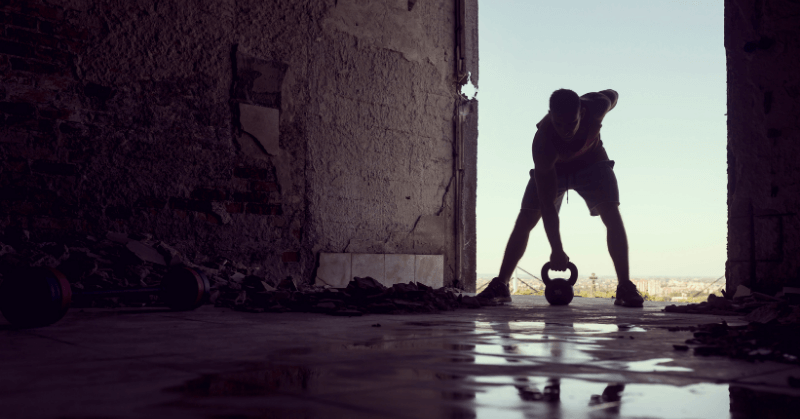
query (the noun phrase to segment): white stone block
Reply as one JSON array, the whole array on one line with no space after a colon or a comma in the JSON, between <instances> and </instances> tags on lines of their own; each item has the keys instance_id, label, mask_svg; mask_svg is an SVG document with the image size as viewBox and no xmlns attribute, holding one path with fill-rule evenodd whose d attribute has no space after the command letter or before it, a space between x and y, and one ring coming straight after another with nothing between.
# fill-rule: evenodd
<instances>
[{"instance_id":1,"label":"white stone block","mask_svg":"<svg viewBox=\"0 0 800 419\"><path fill-rule=\"evenodd\" d=\"M317 271L317 275L315 281L315 285L329 285L335 288L345 288L352 278L351 271L352 259L352 255L348 253L320 253L320 265Z\"/></svg>"},{"instance_id":2,"label":"white stone block","mask_svg":"<svg viewBox=\"0 0 800 419\"><path fill-rule=\"evenodd\" d=\"M354 253L352 256L352 272L351 277L371 277L379 282L383 283L385 276L385 268L384 264L385 260L384 254L372 254Z\"/></svg>"},{"instance_id":3,"label":"white stone block","mask_svg":"<svg viewBox=\"0 0 800 419\"><path fill-rule=\"evenodd\" d=\"M443 255L416 255L415 260L415 282L416 282L435 288L439 288L443 286L443 272L444 260Z\"/></svg>"},{"instance_id":4,"label":"white stone block","mask_svg":"<svg viewBox=\"0 0 800 419\"><path fill-rule=\"evenodd\" d=\"M400 254L385 254L385 279L382 284L389 287L397 283L405 283L414 282L415 274L415 264L416 256L414 255Z\"/></svg>"}]
</instances>

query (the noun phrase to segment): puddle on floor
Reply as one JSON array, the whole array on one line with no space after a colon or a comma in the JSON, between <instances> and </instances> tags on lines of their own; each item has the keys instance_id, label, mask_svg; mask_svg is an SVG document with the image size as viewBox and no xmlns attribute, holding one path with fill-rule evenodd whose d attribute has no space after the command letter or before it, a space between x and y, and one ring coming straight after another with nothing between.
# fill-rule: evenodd
<instances>
[{"instance_id":1,"label":"puddle on floor","mask_svg":"<svg viewBox=\"0 0 800 419\"><path fill-rule=\"evenodd\" d=\"M279 400L286 395L297 402L331 403L340 408L385 412L398 417L521 418L543 417L556 418L586 417L591 418L707 418L784 417L783 413L800 408L800 398L756 391L726 384L697 383L686 373L692 369L670 365L673 359L667 357L630 361L602 357L603 342L617 338L612 334L646 332L643 328L628 324L518 322L475 322L475 328L484 330L478 335L441 335L435 324L418 324L418 331L384 329L385 335L358 343L292 349L267 353L276 363L258 364L242 371L220 374L205 375L168 390L196 398L246 397L248 401ZM670 377L682 377L677 381L658 380L668 375L644 374L668 372ZM277 414L269 417L281 418L294 416ZM668 383L694 383L677 386Z\"/></svg>"},{"instance_id":2,"label":"puddle on floor","mask_svg":"<svg viewBox=\"0 0 800 419\"><path fill-rule=\"evenodd\" d=\"M651 384L631 384L595 382L565 378L530 377L525 381L518 381L512 384L500 386L492 385L476 393L475 401L477 417L504 418L527 418L534 417L567 418L581 417L602 418L633 417L672 418L734 418L726 407L730 404L728 386L719 384L697 384L681 387Z\"/></svg>"},{"instance_id":3,"label":"puddle on floor","mask_svg":"<svg viewBox=\"0 0 800 419\"><path fill-rule=\"evenodd\" d=\"M406 322L399 328L385 327L380 330L380 335L361 341L346 343L329 344L314 348L285 348L276 354L281 355L309 355L313 353L323 353L361 351L409 350L426 348L433 349L446 349L457 341L468 341L474 349L475 344L482 345L482 350L477 352L491 353L487 345L516 345L520 348L518 355L538 357L559 355L572 358L570 362L594 359L584 352L601 349L597 342L617 338L616 333L628 333L647 332L642 327L624 324L580 323L559 323L520 321L513 322L462 322L461 325L470 325L474 329L443 329L435 326L451 326L457 322ZM513 343L503 343L503 339Z\"/></svg>"},{"instance_id":4,"label":"puddle on floor","mask_svg":"<svg viewBox=\"0 0 800 419\"><path fill-rule=\"evenodd\" d=\"M477 335L455 335L444 333L440 330L426 328L411 331L385 328L379 336L361 342L329 344L316 347L287 348L274 352L278 360L299 356L308 360L329 361L352 358L352 352L389 353L394 352L429 358L430 365L443 360L452 363L473 363L479 365L493 365L520 364L528 366L546 364L569 364L574 365L620 357L622 349L608 349L601 343L617 339L620 330L626 333L645 332L641 327L629 325L578 323L515 322L522 326L511 331L513 323L495 322L486 324L494 333L485 332ZM665 361L661 360L656 362L644 361L640 363L612 365L611 368L634 371L690 371L685 368L658 366ZM381 356L364 353L364 357Z\"/></svg>"},{"instance_id":5,"label":"puddle on floor","mask_svg":"<svg viewBox=\"0 0 800 419\"><path fill-rule=\"evenodd\" d=\"M359 376L298 366L276 365L256 371L241 371L236 373L207 375L167 390L198 398L211 399L223 397L249 397L258 400L287 394L323 404L334 403L337 407L383 409L399 417L416 417L411 412L421 409L429 413L426 417L452 418L449 414L439 416L433 412L458 411L459 417L486 418L530 418L537 417L560 418L671 418L740 419L755 417L789 417L800 409L800 397L759 391L735 385L702 383L680 386L657 384L609 382L562 377L516 375L465 376L412 369L398 369L384 378L383 387L370 382L354 385ZM286 415L270 414L275 418L290 418L294 412L289 408ZM240 403L233 402L232 408Z\"/></svg>"},{"instance_id":6,"label":"puddle on floor","mask_svg":"<svg viewBox=\"0 0 800 419\"><path fill-rule=\"evenodd\" d=\"M497 332L484 334L474 339L475 345L470 351L475 357L475 364L498 365L514 363L539 364L543 363L568 364L579 364L596 360L606 348L599 343L616 339L618 336L605 336L605 334L623 332L645 332L645 329L630 325L583 323L561 323L527 322L501 323L487 323L487 327ZM619 356L619 348L612 355Z\"/></svg>"},{"instance_id":7,"label":"puddle on floor","mask_svg":"<svg viewBox=\"0 0 800 419\"><path fill-rule=\"evenodd\" d=\"M537 417L560 418L586 417L593 418L700 418L739 419L759 417L768 418L794 417L800 408L800 397L760 391L734 385L701 383L684 386L611 382L607 383L569 378L535 377L480 377L474 379L476 391L474 400L476 417L493 418L528 418Z\"/></svg>"}]
</instances>

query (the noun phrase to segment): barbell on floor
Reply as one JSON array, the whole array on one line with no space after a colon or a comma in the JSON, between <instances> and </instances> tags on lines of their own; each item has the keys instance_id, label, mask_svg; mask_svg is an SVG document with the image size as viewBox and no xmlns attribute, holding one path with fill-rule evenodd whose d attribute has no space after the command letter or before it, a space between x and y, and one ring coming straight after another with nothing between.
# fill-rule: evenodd
<instances>
[{"instance_id":1,"label":"barbell on floor","mask_svg":"<svg viewBox=\"0 0 800 419\"><path fill-rule=\"evenodd\" d=\"M18 327L38 327L50 325L58 321L67 313L73 299L90 299L96 297L115 297L138 294L148 295L158 294L170 309L178 311L193 310L208 301L210 290L210 283L203 273L188 267L180 266L172 269L164 276L160 287L130 288L90 291L73 291L66 277L58 269L44 267L22 269L13 274L6 276L0 287L0 311L11 324Z\"/></svg>"}]
</instances>

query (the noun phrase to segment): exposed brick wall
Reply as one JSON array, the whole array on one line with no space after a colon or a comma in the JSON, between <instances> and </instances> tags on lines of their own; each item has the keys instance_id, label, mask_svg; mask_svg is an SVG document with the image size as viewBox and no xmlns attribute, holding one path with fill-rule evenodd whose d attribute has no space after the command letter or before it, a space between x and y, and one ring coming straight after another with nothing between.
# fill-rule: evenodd
<instances>
[{"instance_id":1,"label":"exposed brick wall","mask_svg":"<svg viewBox=\"0 0 800 419\"><path fill-rule=\"evenodd\" d=\"M237 41L231 37L218 43L223 53L213 58L224 70L188 72L185 77L143 77L130 74L138 67L149 66L144 53L157 55L153 21L130 22L150 13L155 18L191 19L177 7L158 13L154 4L133 5L126 2L5 1L0 4L2 31L0 38L0 69L3 81L0 96L0 226L21 226L40 238L74 232L102 235L106 230L153 233L176 244L189 254L227 257L245 262L272 266L275 275L303 276L311 257L307 251L301 261L301 223L305 217L302 199L286 210L273 163L268 159L251 159L237 154L235 115L231 111L230 98L268 100L280 107L280 94L266 97L234 83L236 65L229 56ZM144 51L124 52L121 48L137 48L121 42L120 38L141 36L133 26L138 24L150 39L137 39ZM296 142L287 166L302 170L303 141ZM201 34L183 33L187 47L202 47ZM283 138L292 139L293 127L288 123ZM303 178L295 180L302 190L293 191L302 195ZM210 19L215 11L207 11L204 16ZM210 28L224 34L225 28Z\"/></svg>"},{"instance_id":2,"label":"exposed brick wall","mask_svg":"<svg viewBox=\"0 0 800 419\"><path fill-rule=\"evenodd\" d=\"M784 286L800 286L800 162L800 52L800 2L789 0L725 0L725 45L727 53L728 87L728 204L729 210L727 288L732 292L740 284L771 293L779 290Z\"/></svg>"},{"instance_id":3,"label":"exposed brick wall","mask_svg":"<svg viewBox=\"0 0 800 419\"><path fill-rule=\"evenodd\" d=\"M80 162L63 143L64 137L75 133L83 127L79 122L87 104L83 99L83 88L73 75L74 61L91 35L100 32L101 28L70 22L71 11L49 5L39 1L5 1L0 4L0 20L2 27L0 34L0 70L3 82L0 92L0 215L3 225L16 224L33 229L85 229L87 224L80 214L79 197L73 194L81 168Z\"/></svg>"}]
</instances>

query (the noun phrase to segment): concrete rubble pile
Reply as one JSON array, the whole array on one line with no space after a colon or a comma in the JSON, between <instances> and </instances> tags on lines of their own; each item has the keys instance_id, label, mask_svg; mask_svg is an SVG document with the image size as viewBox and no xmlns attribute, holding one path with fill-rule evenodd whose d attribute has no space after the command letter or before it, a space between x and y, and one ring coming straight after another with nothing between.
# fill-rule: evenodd
<instances>
[{"instance_id":1,"label":"concrete rubble pile","mask_svg":"<svg viewBox=\"0 0 800 419\"><path fill-rule=\"evenodd\" d=\"M790 305L800 305L800 294L795 293L793 288L787 288L773 296L753 291L741 285L730 299L710 294L707 301L696 304L676 305L667 306L663 311L678 313L724 315L738 316L746 315L751 318L747 321L760 321L764 313L771 312L777 319L779 311Z\"/></svg>"},{"instance_id":2,"label":"concrete rubble pile","mask_svg":"<svg viewBox=\"0 0 800 419\"><path fill-rule=\"evenodd\" d=\"M747 314L757 308L775 300L771 297L766 298L754 295L749 296L745 298L738 298L734 300L729 300L725 298L710 294L707 301L696 304L674 305L667 306L663 311L678 313L725 315L738 316Z\"/></svg>"},{"instance_id":3,"label":"concrete rubble pile","mask_svg":"<svg viewBox=\"0 0 800 419\"><path fill-rule=\"evenodd\" d=\"M103 238L81 235L60 238L56 241L38 242L30 240L29 232L19 229L7 229L0 243L0 281L4 276L13 274L16 269L27 267L44 267L55 268L64 274L74 290L92 290L123 289L141 287L158 287L164 276L172 266L188 263L179 252L164 242L156 240L150 234L130 234L110 232ZM123 297L103 298L94 298L90 301L73 300L73 306L96 306L105 307L150 305L157 303L158 295L131 295Z\"/></svg>"},{"instance_id":4,"label":"concrete rubble pile","mask_svg":"<svg viewBox=\"0 0 800 419\"><path fill-rule=\"evenodd\" d=\"M4 275L10 275L19 267L49 267L61 270L75 290L96 290L145 287L158 287L171 267L183 265L204 273L208 278L211 286L209 302L217 306L252 312L279 312L292 311L315 312L346 316L355 316L367 313L427 313L465 308L475 308L488 304L473 297L460 294L460 290L449 288L434 289L417 283L397 284L387 288L372 278L355 278L343 289L307 285L289 277L282 279L260 276L261 267L251 267L220 257L213 260L192 260L165 242L155 239L149 234L131 234L108 232L105 238L81 235L45 242L33 242L28 231L8 228L0 239L0 283ZM147 295L135 294L120 297L96 298L87 301L73 300L73 306L111 307L159 305L158 294Z\"/></svg>"},{"instance_id":5,"label":"concrete rubble pile","mask_svg":"<svg viewBox=\"0 0 800 419\"><path fill-rule=\"evenodd\" d=\"M694 354L701 356L720 355L752 361L772 360L785 363L800 364L800 307L794 306L783 315L765 323L756 321L740 326L729 326L726 322L700 325L696 327L669 329L673 331L686 330L693 331L694 337L685 341L686 345L674 345L675 350L688 350L692 344Z\"/></svg>"},{"instance_id":6,"label":"concrete rubble pile","mask_svg":"<svg viewBox=\"0 0 800 419\"><path fill-rule=\"evenodd\" d=\"M436 289L417 283L400 283L388 288L371 277L360 278L356 277L343 289L316 286L298 290L290 278L286 278L275 287L245 278L240 284L230 283L220 289L215 304L240 310L256 312L274 312L293 311L316 312L342 316L357 316L369 313L386 313L391 314L414 313L431 313L454 310L458 308L477 308L487 304L473 297L460 294L459 290L444 287Z\"/></svg>"},{"instance_id":7,"label":"concrete rubble pile","mask_svg":"<svg viewBox=\"0 0 800 419\"><path fill-rule=\"evenodd\" d=\"M695 327L670 329L671 331L686 330L694 332L694 338L687 340L685 345L676 345L675 350L688 350L690 345L696 345L693 349L694 353L701 356L722 355L754 361L761 360L770 360L796 364L800 363L800 303L793 289L787 289L773 296L752 291L740 285L732 300L710 294L707 302L682 306L671 305L664 309L668 312L742 316L749 324L740 326L729 326L726 322L702 325Z\"/></svg>"}]
</instances>

